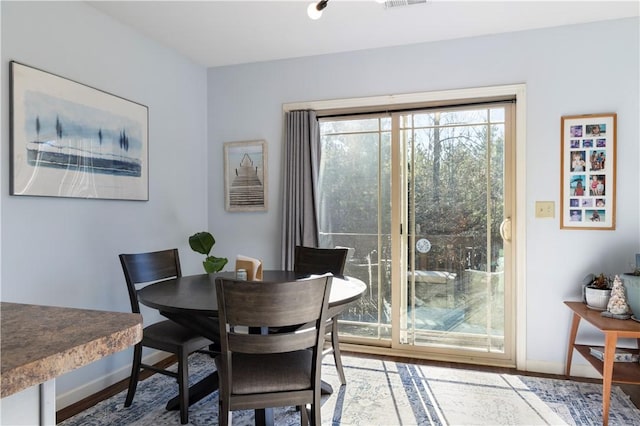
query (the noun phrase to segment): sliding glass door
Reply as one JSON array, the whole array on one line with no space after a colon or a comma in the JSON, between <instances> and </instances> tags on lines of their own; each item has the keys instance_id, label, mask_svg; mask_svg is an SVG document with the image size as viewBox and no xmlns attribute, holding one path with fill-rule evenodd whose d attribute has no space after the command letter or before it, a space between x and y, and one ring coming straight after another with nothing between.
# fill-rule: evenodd
<instances>
[{"instance_id":1,"label":"sliding glass door","mask_svg":"<svg viewBox=\"0 0 640 426\"><path fill-rule=\"evenodd\" d=\"M367 339L367 343L388 345L391 338L391 165L391 116L375 115L341 119L321 120L321 144L319 190L320 245L324 247L349 247L349 256L344 274L358 277L368 284L368 290L362 299L343 314L341 326L344 334Z\"/></svg>"},{"instance_id":2,"label":"sliding glass door","mask_svg":"<svg viewBox=\"0 0 640 426\"><path fill-rule=\"evenodd\" d=\"M342 316L341 333L356 342L395 348L405 353L420 352L437 357L486 358L487 362L512 360L514 355L513 287L510 270L511 266L510 220L512 208L512 166L513 103L490 104L335 118L321 120L321 168L319 184L321 244L326 247L343 246L351 249L346 273L360 278L368 284L367 295Z\"/></svg>"}]
</instances>

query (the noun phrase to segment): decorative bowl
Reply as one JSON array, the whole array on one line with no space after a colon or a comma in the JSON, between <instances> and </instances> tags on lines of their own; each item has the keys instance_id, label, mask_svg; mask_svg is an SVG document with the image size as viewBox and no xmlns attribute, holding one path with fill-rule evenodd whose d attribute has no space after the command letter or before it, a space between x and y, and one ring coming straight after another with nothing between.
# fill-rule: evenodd
<instances>
[{"instance_id":1,"label":"decorative bowl","mask_svg":"<svg viewBox=\"0 0 640 426\"><path fill-rule=\"evenodd\" d=\"M611 289L602 289L587 287L585 287L585 295L587 306L590 308L603 311L607 309L607 307L611 294Z\"/></svg>"}]
</instances>

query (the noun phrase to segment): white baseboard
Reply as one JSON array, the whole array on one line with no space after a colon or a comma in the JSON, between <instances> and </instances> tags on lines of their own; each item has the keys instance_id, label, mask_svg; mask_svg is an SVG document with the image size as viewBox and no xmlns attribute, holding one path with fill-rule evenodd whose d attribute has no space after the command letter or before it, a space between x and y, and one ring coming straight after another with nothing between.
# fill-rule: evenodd
<instances>
[{"instance_id":1,"label":"white baseboard","mask_svg":"<svg viewBox=\"0 0 640 426\"><path fill-rule=\"evenodd\" d=\"M373 355L398 356L400 357L405 356L412 358L419 358L416 353L409 351L405 353L385 347L377 347L352 344L345 344L341 343L341 349L346 352L363 353ZM535 373L560 375L564 375L565 371L565 364L556 362L538 361L527 360L519 371ZM579 355L574 355L571 372L571 377L580 377L587 378L602 379L602 377L594 367L580 359ZM423 356L424 359L431 359L435 361L444 361L465 363L465 359L461 357L458 361L451 358L447 359L440 359Z\"/></svg>"},{"instance_id":2,"label":"white baseboard","mask_svg":"<svg viewBox=\"0 0 640 426\"><path fill-rule=\"evenodd\" d=\"M542 361L527 361L526 366L526 372L548 374L565 375L565 364L563 363L548 362ZM589 364L576 363L575 360L572 364L571 373L571 377L579 377L601 379L602 377L594 367Z\"/></svg>"},{"instance_id":3,"label":"white baseboard","mask_svg":"<svg viewBox=\"0 0 640 426\"><path fill-rule=\"evenodd\" d=\"M131 371L131 365L127 365L109 374L96 379L90 382L69 391L63 394L56 396L56 411L60 410L81 400L97 393L116 383L128 378ZM165 359L172 354L164 352L158 351L143 357L143 363L152 365Z\"/></svg>"}]
</instances>

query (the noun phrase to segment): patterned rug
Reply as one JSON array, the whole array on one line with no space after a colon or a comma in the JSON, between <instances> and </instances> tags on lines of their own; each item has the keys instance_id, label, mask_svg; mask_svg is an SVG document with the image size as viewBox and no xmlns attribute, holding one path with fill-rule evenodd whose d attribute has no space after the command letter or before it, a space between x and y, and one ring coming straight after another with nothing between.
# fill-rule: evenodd
<instances>
[{"instance_id":1,"label":"patterned rug","mask_svg":"<svg viewBox=\"0 0 640 426\"><path fill-rule=\"evenodd\" d=\"M327 356L322 378L333 386L335 392L322 398L322 424L327 425L570 425L602 425L602 386L597 384L439 367L408 364L342 355L348 384L341 387L331 358ZM179 411L165 411L166 401L176 395L177 387L173 379L157 374L140 383L132 407L123 408L126 390L61 423L65 426L134 425L164 426L180 424ZM618 386L612 388L609 426L640 425L640 412ZM190 425L218 425L218 394L215 392L189 408ZM196 354L190 358L190 382L194 383L211 372L214 362L209 356ZM274 409L275 425L299 425L299 415L293 407ZM253 411L233 412L233 425L254 425Z\"/></svg>"}]
</instances>

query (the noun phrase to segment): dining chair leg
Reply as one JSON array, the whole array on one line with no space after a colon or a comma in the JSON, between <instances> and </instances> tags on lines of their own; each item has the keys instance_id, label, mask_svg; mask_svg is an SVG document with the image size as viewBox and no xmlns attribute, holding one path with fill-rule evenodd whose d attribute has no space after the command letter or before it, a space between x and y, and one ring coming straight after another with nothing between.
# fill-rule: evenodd
<instances>
[{"instance_id":1,"label":"dining chair leg","mask_svg":"<svg viewBox=\"0 0 640 426\"><path fill-rule=\"evenodd\" d=\"M225 404L220 400L218 413L219 411L219 418L218 425L221 426L231 426L231 413L228 409L228 405Z\"/></svg>"},{"instance_id":2,"label":"dining chair leg","mask_svg":"<svg viewBox=\"0 0 640 426\"><path fill-rule=\"evenodd\" d=\"M189 398L188 379L189 378L188 371L188 353L182 349L178 355L178 370L177 375L179 392L180 406L180 414L181 424L185 424L188 423Z\"/></svg>"},{"instance_id":3,"label":"dining chair leg","mask_svg":"<svg viewBox=\"0 0 640 426\"><path fill-rule=\"evenodd\" d=\"M308 426L309 424L309 417L306 405L301 405L303 406L297 406L297 410L300 411L301 421L301 425L304 426Z\"/></svg>"},{"instance_id":4,"label":"dining chair leg","mask_svg":"<svg viewBox=\"0 0 640 426\"><path fill-rule=\"evenodd\" d=\"M332 321L331 337L333 352L334 359L336 368L342 385L346 385L346 379L343 368L339 344L338 325L337 318L333 318Z\"/></svg>"},{"instance_id":5,"label":"dining chair leg","mask_svg":"<svg viewBox=\"0 0 640 426\"><path fill-rule=\"evenodd\" d=\"M321 392L319 390L316 392L314 392L314 400L311 406L311 417L310 415L311 424L315 426L321 426L321 405L320 396Z\"/></svg>"},{"instance_id":6,"label":"dining chair leg","mask_svg":"<svg viewBox=\"0 0 640 426\"><path fill-rule=\"evenodd\" d=\"M210 344L208 348L210 352L209 356L212 358L215 358L216 356L216 352L219 352L219 349L217 349L216 344L212 343L213 344Z\"/></svg>"},{"instance_id":7,"label":"dining chair leg","mask_svg":"<svg viewBox=\"0 0 640 426\"><path fill-rule=\"evenodd\" d=\"M137 384L139 379L142 351L142 345L143 344L139 343L134 346L134 353L131 372L128 390L124 406L129 407L132 403L137 388Z\"/></svg>"}]
</instances>

